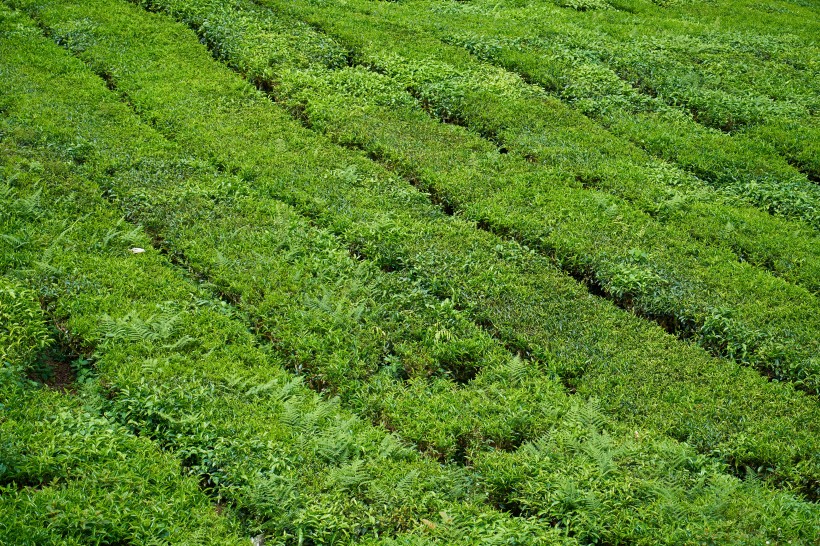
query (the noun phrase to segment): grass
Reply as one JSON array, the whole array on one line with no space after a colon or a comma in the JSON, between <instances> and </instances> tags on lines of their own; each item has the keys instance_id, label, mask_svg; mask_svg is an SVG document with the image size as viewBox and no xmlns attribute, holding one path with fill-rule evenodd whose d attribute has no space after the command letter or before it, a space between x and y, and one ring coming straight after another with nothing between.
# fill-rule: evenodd
<instances>
[{"instance_id":1,"label":"grass","mask_svg":"<svg viewBox=\"0 0 820 546\"><path fill-rule=\"evenodd\" d=\"M36 293L17 280L0 276L0 299L2 312L0 330L3 349L0 372L0 510L3 516L0 526L0 542L21 545L110 543L114 541L174 544L239 544L245 542L232 520L218 515L207 496L193 477L180 475L179 459L161 451L152 442L132 435L129 430L104 414L105 399L92 388L84 388L73 395L55 391L23 377L36 363L38 354L54 343Z\"/></svg>"},{"instance_id":2,"label":"grass","mask_svg":"<svg viewBox=\"0 0 820 546\"><path fill-rule=\"evenodd\" d=\"M774 302L774 286L810 303L811 260L803 260L794 278L754 263L732 268L739 252L732 242L673 236L672 222L615 193L578 184L560 167L529 162L463 121L446 124L397 77L352 64L350 50L283 14L243 3L151 3L195 27L210 52L187 27L120 0L9 3L34 16L3 10L2 140L4 148L3 271L33 291L64 345L83 362L86 404L78 419L105 426L180 465L201 488L185 495L216 501L228 536L264 534L273 543L697 543L815 542L817 476L816 401L798 375L772 383L727 348L769 341L745 330L750 314L715 304L715 295L702 298L714 311L701 320L702 348L668 334L622 292L597 281L637 230L650 251L623 252L622 283L661 264L702 280L723 271L725 291L749 290ZM697 195L708 214L748 214L751 241L771 226L800 227L791 239L770 231L772 245L790 240L810 256L812 227L766 215L691 180L684 195ZM99 528L100 540L134 540L117 533L140 516L124 511ZM600 199L624 212L585 230ZM551 249L537 240L544 225L563 233ZM65 510L65 521L88 526L94 517ZM23 521L24 501L10 496L10 510ZM50 525L51 542L71 535L64 526ZM36 331L17 346L37 348L44 340ZM546 211L565 211L560 224L550 224ZM811 351L797 336L795 350ZM492 173L498 186L482 186Z\"/></svg>"},{"instance_id":3,"label":"grass","mask_svg":"<svg viewBox=\"0 0 820 546\"><path fill-rule=\"evenodd\" d=\"M760 367L778 379L792 379L812 391L815 361L812 295L792 290L762 269L800 270L805 279L817 279L815 251L807 240L803 252L794 253L794 267L768 252L752 257L758 268L740 262L759 249L717 250L697 239L687 241L677 224L682 197L668 194L671 222L665 227L618 198L568 182L565 174L528 166L525 161L499 153L492 143L429 118L399 82L362 70L332 69L344 55L340 53L306 61L312 51L334 50L332 44L307 28L283 41L294 51L291 61L282 60L285 45L270 40L271 29L289 25L269 12L234 6L228 9L206 2L184 8L168 2L166 9L185 14L216 52L262 87L273 89L273 95L314 128L324 132L343 145L360 147L434 194L447 210L460 213L499 234L507 235L552 257L566 273L592 283L620 305L659 321L680 337L694 338L715 354ZM519 120L544 119L545 114L523 112L511 103L502 105L506 113L486 114L494 120L513 115ZM419 64L414 78L440 79L441 64ZM783 230L762 222L773 247L785 248ZM499 87L491 96L506 100L514 92ZM632 172L631 166L619 159L619 172ZM575 142L575 149L587 150L596 146ZM721 209L711 212L731 224ZM805 302L805 313L798 311L795 301ZM735 230L721 223L718 233ZM740 223L740 212L730 209ZM702 209L689 217L703 227L695 217ZM741 296L734 289L744 285Z\"/></svg>"}]
</instances>

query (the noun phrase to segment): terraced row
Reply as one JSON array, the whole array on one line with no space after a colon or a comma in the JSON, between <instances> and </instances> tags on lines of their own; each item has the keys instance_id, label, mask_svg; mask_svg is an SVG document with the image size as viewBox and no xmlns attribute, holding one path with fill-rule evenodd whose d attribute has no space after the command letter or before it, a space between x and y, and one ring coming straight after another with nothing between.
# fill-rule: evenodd
<instances>
[{"instance_id":1,"label":"terraced row","mask_svg":"<svg viewBox=\"0 0 820 546\"><path fill-rule=\"evenodd\" d=\"M283 199L333 231L344 243L443 298L449 297L472 318L488 326L511 347L535 347L532 385L560 407L557 387L540 374L557 373L571 378L581 393L600 397L603 409L621 420L619 427L638 427L690 441L702 452L718 456L738 468L751 464L785 484L792 484L813 496L817 472L811 459L817 436L812 427L816 403L785 385L766 382L750 371L706 357L700 350L681 344L654 328L589 296L537 256L519 246L473 229L470 225L439 213L408 186L389 178L359 156L337 150L300 128L260 95L242 86L234 76L214 64L194 38L163 19L114 2L61 4L59 10L38 12L58 32L63 17L78 39L80 29L96 28L93 43L100 60L105 50L104 32L139 32L139 46L123 47L130 41L115 37L118 64L96 64L143 115L173 135L182 147L238 174L227 182L209 183L217 202L235 194L249 201ZM94 95L91 104L80 102L69 86L58 92L53 81L39 84L45 95L32 94L37 73L54 73L52 54L26 59L31 75L16 74L12 81L22 81L17 101L37 100L37 108L62 121L50 128L75 151L77 131L87 146L81 157L98 155L93 171L107 177L103 184L128 203L141 200L152 205L132 210L180 210L180 206L159 207L148 198L155 190L127 190L156 179L150 159L136 176L129 175L139 150L156 148L144 127L131 131L134 121L109 115L117 110L111 99ZM376 411L401 418L401 433L423 445L479 446L486 441L496 443L491 426L476 433L473 423L521 423L500 413L496 422L487 420L502 404L481 415L486 392L496 389L500 400L516 390L505 390L511 373L488 365L489 373L473 381L463 397L475 396L468 412L449 400L458 389L446 382L416 382L395 407L376 406ZM191 239L220 242L218 231L206 238L208 227L173 226L173 217L163 225L196 235L185 242L186 259L198 254L196 267L214 278L237 301L260 302L273 283L260 278L265 266L252 266L246 278L237 273L257 259L261 265L271 261L255 243L234 261ZM347 377L347 368L333 375L333 346L327 358L287 356L294 368L309 362L323 386L327 377ZM406 407L432 407L420 417L433 420L438 410L442 423L431 431L452 429L440 439L411 427L417 416ZM356 325L358 301L354 305L338 304L336 317L354 317L339 332L368 330ZM531 399L515 396L531 422L551 422ZM375 377L376 392L386 392L396 381L386 369L386 377ZM518 436L506 436L507 445L515 446L535 431L520 427ZM362 365L360 378L385 365L374 357ZM463 367L483 368L482 355L468 356ZM101 103L104 118L94 123L70 121L94 116ZM203 219L231 218L230 213L213 214L203 205ZM283 337L282 330L258 326L275 341ZM438 391L441 410L425 397L427 390ZM374 344L364 337L355 339L356 347ZM449 336L433 329L426 340ZM223 253L245 245L223 243ZM247 203L241 210L261 218ZM284 332L287 340L306 335ZM223 235L238 236L238 225Z\"/></svg>"},{"instance_id":2,"label":"terraced row","mask_svg":"<svg viewBox=\"0 0 820 546\"><path fill-rule=\"evenodd\" d=\"M200 2L194 3L151 2L185 18L222 58L262 87L270 89L315 128L323 131L342 143L362 147L439 192L439 198L461 203L472 196L461 188L448 188L446 180L497 180L495 187L514 187L516 182L531 185L546 193L545 187L582 200L585 193L566 174L497 155L496 146L464 131L437 123L424 117L400 83L343 66L343 58L356 55L304 25L281 14L254 8L250 2ZM625 163L611 165L604 175L580 176L588 184L588 178L608 178L591 185L622 197L660 223L672 226L678 236L682 230L702 241L727 247L743 259L816 292L820 281L818 238L803 225L780 221L753 209L726 202L667 164L645 165L634 157ZM624 146L617 152L611 144L602 146L625 161L635 152ZM640 215L629 218L636 223L648 220ZM578 119L584 130L597 131ZM491 157L476 157L479 150ZM322 69L343 68L330 73ZM624 206L619 200L609 206ZM311 69L308 74L295 68Z\"/></svg>"},{"instance_id":3,"label":"terraced row","mask_svg":"<svg viewBox=\"0 0 820 546\"><path fill-rule=\"evenodd\" d=\"M310 396L278 367L278 357L255 345L231 309L183 279L158 253L130 254L131 245L148 246L144 237L117 220L117 213L98 196L104 192L132 213L145 216L157 235L169 235L170 248L195 250L181 256L193 267L228 261L216 251L233 251L251 266L254 259L278 272L277 259L291 264L291 281L303 272L296 257L310 258L321 282L329 277L325 263L334 257L328 234L323 240L285 207L253 195L239 177L215 173L205 165L179 156L179 150L130 118L132 114L75 62L51 49L18 19L16 32L4 34L5 69L24 93L7 92L5 134L19 145L43 147L17 164L23 200L52 202L51 218L40 218L14 230L17 239L28 242L31 262L45 250L48 264L38 266L40 284L77 344L95 345L96 364L111 394L107 414L174 450L215 491L231 502L249 529L266 531L270 537L344 542L398 533L397 540L475 543L483 539L528 544L558 540L554 526L585 541L597 538L655 543L699 536L733 540L782 536L810 539L807 523L817 517L814 507L721 474L720 467L682 446L642 432L636 439L613 438L600 431L606 421L590 406L577 406L553 418L550 434L516 453L475 452L475 465L496 477L491 483L472 470L444 469L419 459L383 433ZM485 483L493 502L542 519L508 518L482 507L475 483ZM250 267L246 277L234 267L234 284L252 284L260 270ZM526 383L527 370L518 365L506 379L509 384ZM369 290L374 282L356 274L336 269L336 276L362 282ZM681 526L680 511L669 517L672 506L682 507L692 521ZM213 242L209 257L197 257L196 246ZM103 182L103 188L75 175L82 172ZM69 235L65 235L65 219L79 217ZM314 358L320 362L333 352L317 349ZM75 141L78 128L87 139L94 147ZM254 305L241 298L236 304L253 312ZM500 474L495 467L509 469L512 461L517 472ZM340 285L336 279L323 283L330 290ZM231 231L217 221L232 218ZM295 308L284 317L299 322ZM352 329L354 342L367 340ZM228 284L216 266L214 277ZM281 241L271 253L270 240ZM37 241L31 233L48 234ZM40 176L49 182L37 188ZM276 353L290 356L280 345Z\"/></svg>"},{"instance_id":4,"label":"terraced row","mask_svg":"<svg viewBox=\"0 0 820 546\"><path fill-rule=\"evenodd\" d=\"M422 458L394 436L365 423L304 387L299 378L284 372L281 360L251 337L242 316L169 264L140 229L123 222L119 211L101 196L104 190L80 175L82 168L67 158L74 150L66 143L44 137L33 149L18 125L4 123L3 129L17 134L4 140L3 206L33 208L38 214L3 226L4 235L26 243L15 252L17 265L48 303L49 316L96 367L101 395L92 399L92 407L80 408L81 399L63 400L63 412L48 416L54 392L28 389L24 394L4 384L2 403L39 402L40 407L10 407L2 422L4 464L9 464L9 485L2 490L0 535L22 544L109 543L124 540L147 543L230 543L232 538L196 486L197 479L220 503L220 510L239 520L246 535L264 534L273 544L320 543L422 544L433 543L472 544L493 539L512 544L562 544L559 531L533 520L509 517L486 506L473 476ZM150 439L175 455L150 458ZM45 489L32 493L25 481L44 480ZM789 522L809 507L798 504L783 521ZM178 475L180 461L194 478L182 480ZM70 70L61 83L83 81ZM37 113L14 106L12 116ZM773 498L791 505L795 500L782 494ZM136 245L148 251L137 255L128 250ZM4 368L4 378L18 373Z\"/></svg>"},{"instance_id":5,"label":"terraced row","mask_svg":"<svg viewBox=\"0 0 820 546\"><path fill-rule=\"evenodd\" d=\"M595 191L573 187L562 174L530 166L514 156L500 154L489 143L457 127L439 124L427 117L397 82L365 71L353 69L322 70L344 55L307 29L276 37L277 31L291 26L265 10L255 10L248 2L151 2L179 15L196 28L213 49L259 84L274 89L275 97L339 143L361 147L403 173L448 206L497 233L506 234L546 254L574 277L584 278L620 304L656 320L681 337L692 337L716 354L756 366L779 380L792 380L810 392L816 392L820 364L817 360L819 322L815 297L736 260L733 254L687 239L677 227L665 227L620 200ZM805 252L792 256L800 276L811 289L817 288L820 259L816 237L803 238L795 237ZM783 230L769 229L771 246L782 249Z\"/></svg>"},{"instance_id":6,"label":"terraced row","mask_svg":"<svg viewBox=\"0 0 820 546\"><path fill-rule=\"evenodd\" d=\"M735 162L742 158L750 165L767 163L784 166L779 154L816 182L820 178L818 117L817 51L808 32L805 38L794 34L794 25L789 25L790 33L750 32L747 25L743 33L722 26L719 30L703 22L711 19L681 21L658 8L643 9L638 13L579 13L538 5L497 7L479 2L471 4L470 10L443 10L449 3L419 0L382 12L386 17L419 27L419 12L431 13L420 22L441 39L463 46L484 59L507 68L540 85L637 144L652 143L650 151L667 157L669 146L652 137L670 123L683 133L691 151L683 155L685 163L709 179L709 165L696 154L714 156L713 142L724 150L737 149ZM639 113L650 114L640 125L622 119ZM702 129L709 128L734 134L736 138L728 139ZM636 38L633 28L653 29Z\"/></svg>"},{"instance_id":7,"label":"terraced row","mask_svg":"<svg viewBox=\"0 0 820 546\"><path fill-rule=\"evenodd\" d=\"M648 154L668 160L699 176L702 181L722 193L744 200L768 212L806 221L816 229L820 224L820 189L764 144L739 143L730 136L702 127L681 111L617 116L606 132L537 85L526 84L520 76L476 59L469 52L493 49L492 41L483 48L481 39L472 47L477 30L469 26L460 33L457 20L447 13L432 19L450 25L449 30L426 32L418 17L419 10L401 10L401 4L356 0L352 2L324 2L321 6L305 1L258 0L260 4L304 20L333 37L350 50L353 61L389 75L404 84L440 118L460 122L531 161L563 168L588 185L635 185L622 173L638 168L637 176L651 183L652 178L644 172ZM595 74L574 82L582 88ZM449 45L435 35L447 40L459 45Z\"/></svg>"},{"instance_id":8,"label":"terraced row","mask_svg":"<svg viewBox=\"0 0 820 546\"><path fill-rule=\"evenodd\" d=\"M791 163L816 183L818 176L816 54L812 32L783 35L782 29L751 32L748 26L739 30L702 23L713 19L667 16L664 10L653 7L638 13L601 12L580 14L543 4L507 5L479 2L459 8L448 2L418 0L380 9L365 0L355 3L365 13L379 12L390 21L410 29L424 26L446 42L465 46L477 55L519 73L604 123L614 132L655 154L675 161L714 182L727 183L739 170L748 180L790 175L790 179L801 180L786 164ZM633 28L653 29L636 38ZM733 133L736 138L727 138L718 131ZM671 128L676 134L669 143ZM418 12L430 15L419 19Z\"/></svg>"},{"instance_id":9,"label":"terraced row","mask_svg":"<svg viewBox=\"0 0 820 546\"><path fill-rule=\"evenodd\" d=\"M25 378L38 368L44 374L48 365L41 359L53 350L54 340L41 311L37 294L13 278L0 275L0 517L0 543L27 546L50 544L132 543L245 544L248 538L241 538L233 522L218 515L194 478L180 476L178 459L160 452L150 441L134 437L126 429L101 415L102 397L86 388L73 396L46 388ZM38 198L14 199L8 176L12 175L3 164L0 185L0 228L5 237L11 236L10 214L29 215L28 222L36 221L39 211L31 206ZM11 262L5 252L0 259L0 270L5 271Z\"/></svg>"}]
</instances>

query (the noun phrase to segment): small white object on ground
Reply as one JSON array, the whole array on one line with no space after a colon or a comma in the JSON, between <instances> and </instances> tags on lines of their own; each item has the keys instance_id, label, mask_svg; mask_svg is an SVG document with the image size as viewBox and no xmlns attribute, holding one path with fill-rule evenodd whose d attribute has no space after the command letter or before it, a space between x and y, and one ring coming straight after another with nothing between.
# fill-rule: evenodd
<instances>
[{"instance_id":1,"label":"small white object on ground","mask_svg":"<svg viewBox=\"0 0 820 546\"><path fill-rule=\"evenodd\" d=\"M130 251L134 254L140 254L145 252L145 249L137 247L135 247L130 249Z\"/></svg>"}]
</instances>

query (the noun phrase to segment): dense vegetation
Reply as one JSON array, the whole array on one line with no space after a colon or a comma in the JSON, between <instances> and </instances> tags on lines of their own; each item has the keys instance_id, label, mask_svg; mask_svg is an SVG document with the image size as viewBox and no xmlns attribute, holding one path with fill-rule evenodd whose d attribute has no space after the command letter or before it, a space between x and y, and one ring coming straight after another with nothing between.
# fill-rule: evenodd
<instances>
[{"instance_id":1,"label":"dense vegetation","mask_svg":"<svg viewBox=\"0 0 820 546\"><path fill-rule=\"evenodd\" d=\"M0 19L0 544L244 543L261 534L268 544L710 544L817 543L820 539L820 187L819 71L817 6L771 1L767 12L751 5L589 0L551 3L426 0L5 0ZM630 25L653 30L636 40ZM718 28L698 20L721 15ZM74 379L56 389L60 372Z\"/></svg>"}]
</instances>

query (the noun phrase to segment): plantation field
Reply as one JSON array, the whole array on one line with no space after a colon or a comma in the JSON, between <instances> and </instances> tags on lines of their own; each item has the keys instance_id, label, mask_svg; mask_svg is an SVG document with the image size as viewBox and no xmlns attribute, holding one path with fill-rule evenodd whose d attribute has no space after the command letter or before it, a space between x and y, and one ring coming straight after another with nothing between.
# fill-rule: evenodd
<instances>
[{"instance_id":1,"label":"plantation field","mask_svg":"<svg viewBox=\"0 0 820 546\"><path fill-rule=\"evenodd\" d=\"M0 545L80 544L453 545L630 544L820 544L820 5L814 0L1 0L0 5Z\"/></svg>"}]
</instances>

